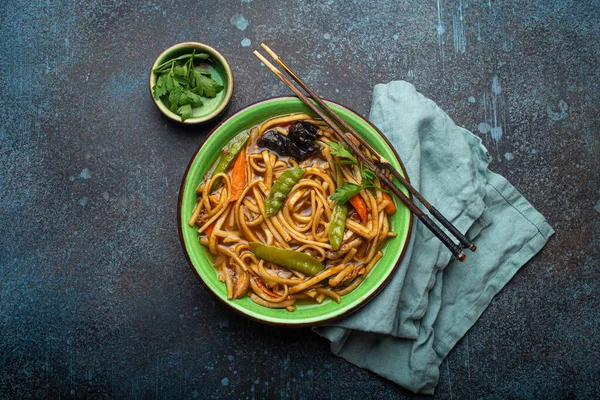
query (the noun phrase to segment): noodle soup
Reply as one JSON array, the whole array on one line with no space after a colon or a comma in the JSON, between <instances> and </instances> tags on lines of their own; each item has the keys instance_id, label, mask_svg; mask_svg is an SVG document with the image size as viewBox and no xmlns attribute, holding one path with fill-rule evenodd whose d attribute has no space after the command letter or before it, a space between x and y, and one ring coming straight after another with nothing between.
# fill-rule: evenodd
<instances>
[{"instance_id":1,"label":"noodle soup","mask_svg":"<svg viewBox=\"0 0 600 400\"><path fill-rule=\"evenodd\" d=\"M227 145L196 191L198 200L188 223L197 229L200 243L214 256L213 261L218 278L227 287L227 299L237 299L247 296L254 302L267 308L283 308L294 312L296 302L302 300L320 303L329 297L340 304L344 296L358 287L383 255L381 249L388 238L396 235L390 228L389 216L397 212L392 198L382 189L376 175L364 167L324 123L305 114L292 114L271 119L238 134Z\"/></svg>"}]
</instances>

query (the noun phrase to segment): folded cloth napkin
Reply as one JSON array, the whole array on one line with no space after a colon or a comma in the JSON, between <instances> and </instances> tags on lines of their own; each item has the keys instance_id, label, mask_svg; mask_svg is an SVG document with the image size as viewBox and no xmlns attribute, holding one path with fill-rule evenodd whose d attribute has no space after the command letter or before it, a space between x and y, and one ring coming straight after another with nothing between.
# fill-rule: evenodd
<instances>
[{"instance_id":1,"label":"folded cloth napkin","mask_svg":"<svg viewBox=\"0 0 600 400\"><path fill-rule=\"evenodd\" d=\"M453 260L449 251L427 228L416 219L406 253L397 271L387 286L369 303L349 317L313 329L320 335L330 340L333 352L351 362L387 378L416 393L433 394L438 381L441 362L459 340L473 325L494 297L524 264L543 247L554 231L545 220L507 180L487 169L491 158L478 137L456 125L435 103L421 95L411 84L400 80L375 87L369 120L384 133L400 155L412 184L461 231L474 240L478 248L476 253L468 252L466 263Z\"/></svg>"}]
</instances>

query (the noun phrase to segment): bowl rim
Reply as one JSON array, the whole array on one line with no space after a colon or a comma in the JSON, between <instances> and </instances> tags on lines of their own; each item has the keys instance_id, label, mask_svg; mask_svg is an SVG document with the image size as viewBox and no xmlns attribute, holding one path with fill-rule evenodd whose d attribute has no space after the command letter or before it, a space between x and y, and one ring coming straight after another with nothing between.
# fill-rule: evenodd
<instances>
[{"instance_id":1,"label":"bowl rim","mask_svg":"<svg viewBox=\"0 0 600 400\"><path fill-rule=\"evenodd\" d=\"M177 213L177 223L180 242L188 264L198 279L208 291L230 310L250 320L271 326L286 327L309 327L327 324L350 315L371 301L390 281L397 270L404 257L411 239L414 219L413 213L409 213L407 237L397 260L384 280L362 301L351 307L342 313L316 322L279 322L262 319L246 313L230 304L228 300L222 299L204 280L195 267L186 248L186 243L184 238L181 214L184 190L190 169L200 151L209 139L221 126L234 117L260 104L279 100L298 99L294 96L276 96L254 102L237 111L223 120L208 133L191 157L185 170L179 190ZM322 99L327 103L343 108L353 113L373 128L381 137L390 149L397 160L407 181L411 183L402 160L388 138L370 121L359 113L348 107L334 101ZM407 196L412 202L412 195L409 191Z\"/></svg>"},{"instance_id":2,"label":"bowl rim","mask_svg":"<svg viewBox=\"0 0 600 400\"><path fill-rule=\"evenodd\" d=\"M234 85L234 79L232 70L229 64L223 55L214 48L204 43L187 41L175 44L162 51L155 60L150 70L149 82L150 94L154 103L164 116L183 125L195 125L207 122L217 117L222 114L230 103L232 98ZM227 80L225 96L223 100L217 109L211 113L201 117L191 118L181 121L181 117L170 110L159 100L154 98L153 90L152 89L157 79L157 75L153 71L159 64L163 62L163 58L169 53L186 47L200 49L210 54L211 58L215 57L215 61L223 67Z\"/></svg>"}]
</instances>

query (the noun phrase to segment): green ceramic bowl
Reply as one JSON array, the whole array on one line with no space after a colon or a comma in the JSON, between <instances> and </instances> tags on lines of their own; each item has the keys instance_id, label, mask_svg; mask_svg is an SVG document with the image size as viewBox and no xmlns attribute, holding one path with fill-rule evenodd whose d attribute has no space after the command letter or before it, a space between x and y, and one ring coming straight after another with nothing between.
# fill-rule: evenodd
<instances>
[{"instance_id":1,"label":"green ceramic bowl","mask_svg":"<svg viewBox=\"0 0 600 400\"><path fill-rule=\"evenodd\" d=\"M340 304L328 299L321 304L299 304L294 312L289 312L284 309L268 309L254 303L247 297L235 300L227 300L225 285L217 280L217 273L211 262L211 257L207 249L199 243L197 231L187 224L196 203L196 189L202 181L204 175L218 158L220 151L230 139L240 132L273 117L297 112L312 113L301 101L294 97L281 97L262 101L247 107L236 113L224 121L211 132L193 156L184 175L180 191L178 210L178 223L181 242L189 263L200 279L212 293L226 305L248 317L269 324L293 326L304 326L320 324L348 314L366 303L386 284L398 265L406 248L412 226L412 213L403 205L397 203L398 211L391 219L392 230L398 233L396 238L390 238L383 249L384 255L357 289L343 297ZM338 104L329 102L332 108L359 133L398 170L406 176L404 168L396 153L382 134L369 122L354 112Z\"/></svg>"},{"instance_id":2,"label":"green ceramic bowl","mask_svg":"<svg viewBox=\"0 0 600 400\"><path fill-rule=\"evenodd\" d=\"M232 70L224 57L215 49L207 45L196 42L183 42L175 45L162 52L156 60L151 69L150 76L150 93L153 100L158 109L168 118L179 123L186 125L193 125L207 122L223 114L231 100L234 86ZM204 104L200 107L194 108L192 117L182 122L181 117L170 110L168 106L162 99L155 100L152 89L158 80L158 75L152 71L158 66L167 61L182 55L191 53L195 49L197 54L199 52L210 54L210 61L199 64L202 69L208 70L211 74L211 78L224 87L222 91L217 94L215 98L208 99L203 99Z\"/></svg>"}]
</instances>

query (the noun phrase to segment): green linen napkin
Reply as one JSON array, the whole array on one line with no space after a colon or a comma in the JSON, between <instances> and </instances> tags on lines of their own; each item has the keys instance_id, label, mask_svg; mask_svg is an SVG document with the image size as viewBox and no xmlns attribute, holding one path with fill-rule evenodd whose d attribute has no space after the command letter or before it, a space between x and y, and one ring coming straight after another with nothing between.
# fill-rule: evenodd
<instances>
[{"instance_id":1,"label":"green linen napkin","mask_svg":"<svg viewBox=\"0 0 600 400\"><path fill-rule=\"evenodd\" d=\"M497 293L530 258L541 250L554 231L545 220L507 180L487 168L491 158L478 137L456 125L435 103L421 95L411 84L400 80L375 87L369 120L382 131L394 146L403 161L412 184L461 231L474 240L478 248L476 253L467 252L467 261L462 263L452 259L449 251L416 218L406 255L389 284L369 303L347 318L313 329L320 335L330 340L333 352L351 362L389 379L416 393L433 394L438 381L441 362L459 340L473 325Z\"/></svg>"}]
</instances>

